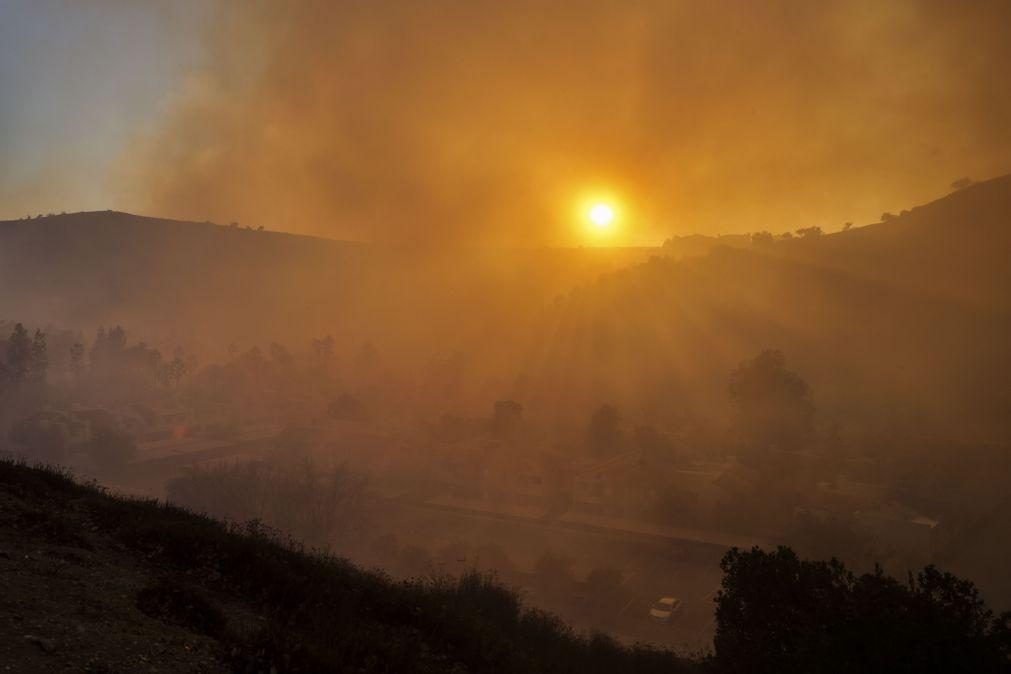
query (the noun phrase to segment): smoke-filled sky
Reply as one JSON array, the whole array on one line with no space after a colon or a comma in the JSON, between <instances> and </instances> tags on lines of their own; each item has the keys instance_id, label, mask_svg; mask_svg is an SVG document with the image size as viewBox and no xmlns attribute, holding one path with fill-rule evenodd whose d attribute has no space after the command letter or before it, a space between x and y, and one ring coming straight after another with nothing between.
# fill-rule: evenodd
<instances>
[{"instance_id":1,"label":"smoke-filled sky","mask_svg":"<svg viewBox=\"0 0 1011 674\"><path fill-rule=\"evenodd\" d=\"M49 211L111 208L180 218L249 224L332 237L388 241L494 243L517 245L590 243L577 205L602 196L617 203L620 225L612 244L658 243L671 234L782 231L814 225L833 230L849 220L858 224L941 195L957 177L988 178L1011 170L1011 3L926 1L789 2L642 0L559 2L460 0L187 2L0 0L0 218Z\"/></svg>"}]
</instances>

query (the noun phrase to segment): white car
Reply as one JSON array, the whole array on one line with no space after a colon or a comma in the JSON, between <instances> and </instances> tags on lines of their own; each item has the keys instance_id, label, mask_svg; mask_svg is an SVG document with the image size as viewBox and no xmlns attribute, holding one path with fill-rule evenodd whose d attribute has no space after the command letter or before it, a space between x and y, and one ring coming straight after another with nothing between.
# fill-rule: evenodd
<instances>
[{"instance_id":1,"label":"white car","mask_svg":"<svg viewBox=\"0 0 1011 674\"><path fill-rule=\"evenodd\" d=\"M652 621L659 623L670 623L675 615L681 609L682 603L680 599L673 597L662 597L653 605L649 612L649 616Z\"/></svg>"}]
</instances>

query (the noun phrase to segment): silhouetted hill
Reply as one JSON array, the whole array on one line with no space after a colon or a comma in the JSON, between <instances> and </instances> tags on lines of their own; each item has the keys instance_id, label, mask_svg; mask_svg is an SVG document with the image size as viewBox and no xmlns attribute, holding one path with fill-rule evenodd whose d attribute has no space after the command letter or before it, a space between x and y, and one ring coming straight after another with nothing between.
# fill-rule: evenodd
<instances>
[{"instance_id":1,"label":"silhouetted hill","mask_svg":"<svg viewBox=\"0 0 1011 674\"><path fill-rule=\"evenodd\" d=\"M900 213L880 223L823 236L786 242L776 247L786 255L875 280L884 281L959 301L967 301L986 308L1011 309L1011 298L1006 291L1011 285L1011 265L1007 264L1011 246L1011 174L973 184L936 201Z\"/></svg>"},{"instance_id":2,"label":"silhouetted hill","mask_svg":"<svg viewBox=\"0 0 1011 674\"><path fill-rule=\"evenodd\" d=\"M767 348L780 348L811 384L824 421L865 435L876 429L901 429L915 437L967 441L1007 441L1011 436L1011 357L1007 348L1011 334L1008 289L1011 285L1011 176L972 186L882 223L844 232L741 247L716 247L706 256L659 258L612 274L572 293L564 304L545 312L534 365L526 372L527 394L548 406L581 410L601 401L619 402L648 419L670 419L692 411L719 416L727 410L726 377L736 364Z\"/></svg>"},{"instance_id":3,"label":"silhouetted hill","mask_svg":"<svg viewBox=\"0 0 1011 674\"><path fill-rule=\"evenodd\" d=\"M374 338L390 351L416 351L429 357L434 350L452 350L482 339L501 322L516 324L554 295L602 273L648 258L649 249L456 249L362 244L210 224L156 219L109 211L71 214L0 223L0 316L35 324L93 329L101 324L124 324L144 340L180 344L219 356L229 342L305 340L307 335L332 333L349 347Z\"/></svg>"},{"instance_id":4,"label":"silhouetted hill","mask_svg":"<svg viewBox=\"0 0 1011 674\"><path fill-rule=\"evenodd\" d=\"M970 186L877 224L837 233L741 246L715 246L708 255L650 258L660 249L477 249L371 245L111 213L87 213L0 223L0 316L36 325L51 323L89 330L100 324L125 324L135 336L168 348L181 343L209 360L223 355L231 341L243 347L272 340L305 343L310 335L335 334L338 354L351 354L366 340L375 340L386 358L423 362L437 354L464 353L477 380L498 381L496 396L506 389L537 404L545 418L580 418L589 406L606 400L628 404L646 417L693 409L717 418L724 412L726 375L739 362L766 348L781 348L811 383L826 424L845 417L850 428L903 427L922 436L998 441L1008 438L1011 413L1008 340L1011 336L1011 264L1011 175Z\"/></svg>"}]
</instances>

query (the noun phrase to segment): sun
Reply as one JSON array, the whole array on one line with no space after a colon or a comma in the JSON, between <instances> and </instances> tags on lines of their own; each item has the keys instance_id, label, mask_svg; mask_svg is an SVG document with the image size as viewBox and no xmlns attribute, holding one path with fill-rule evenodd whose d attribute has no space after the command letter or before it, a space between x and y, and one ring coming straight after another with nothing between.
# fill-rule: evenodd
<instances>
[{"instance_id":1,"label":"sun","mask_svg":"<svg viewBox=\"0 0 1011 674\"><path fill-rule=\"evenodd\" d=\"M626 204L617 191L603 187L592 187L577 194L570 203L567 217L574 228L573 233L575 238L583 244L592 246L613 245L623 237L630 221L630 214Z\"/></svg>"},{"instance_id":2,"label":"sun","mask_svg":"<svg viewBox=\"0 0 1011 674\"><path fill-rule=\"evenodd\" d=\"M591 224L599 230L606 230L612 225L615 215L614 208L606 203L596 203L591 206L587 212L587 216Z\"/></svg>"}]
</instances>

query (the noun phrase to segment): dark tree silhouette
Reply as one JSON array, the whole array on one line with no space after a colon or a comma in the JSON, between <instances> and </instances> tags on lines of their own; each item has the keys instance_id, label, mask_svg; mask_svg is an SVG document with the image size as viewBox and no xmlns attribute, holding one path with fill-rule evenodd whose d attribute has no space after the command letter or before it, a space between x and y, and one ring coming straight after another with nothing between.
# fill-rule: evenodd
<instances>
[{"instance_id":1,"label":"dark tree silhouette","mask_svg":"<svg viewBox=\"0 0 1011 674\"><path fill-rule=\"evenodd\" d=\"M127 340L126 331L119 325L108 331L103 327L99 328L89 353L90 365L100 371L113 367L120 362L122 355L126 348Z\"/></svg>"},{"instance_id":2,"label":"dark tree silhouette","mask_svg":"<svg viewBox=\"0 0 1011 674\"><path fill-rule=\"evenodd\" d=\"M188 369L186 363L181 354L176 354L167 366L168 370L168 378L172 385L177 387L182 379L187 373Z\"/></svg>"},{"instance_id":3,"label":"dark tree silhouette","mask_svg":"<svg viewBox=\"0 0 1011 674\"><path fill-rule=\"evenodd\" d=\"M10 377L15 384L22 384L30 378L32 371L32 342L23 324L17 322L7 343L7 366L10 373Z\"/></svg>"},{"instance_id":4,"label":"dark tree silhouette","mask_svg":"<svg viewBox=\"0 0 1011 674\"><path fill-rule=\"evenodd\" d=\"M332 360L334 353L334 349L335 339L330 335L326 335L325 337L312 340L312 350L317 359L322 363L327 364Z\"/></svg>"},{"instance_id":5,"label":"dark tree silhouette","mask_svg":"<svg viewBox=\"0 0 1011 674\"><path fill-rule=\"evenodd\" d=\"M725 576L716 599L715 671L731 673L772 674L960 672L973 673L1008 672L1011 653L1010 614L995 616L985 605L973 584L929 566L903 584L877 570L857 577L837 561L803 561L790 548L780 547L775 552L730 550L720 563Z\"/></svg>"},{"instance_id":6,"label":"dark tree silhouette","mask_svg":"<svg viewBox=\"0 0 1011 674\"><path fill-rule=\"evenodd\" d=\"M45 383L47 377L49 361L48 360L48 351L45 333L40 330L36 330L32 342L30 352L30 364L29 379L34 383Z\"/></svg>"},{"instance_id":7,"label":"dark tree silhouette","mask_svg":"<svg viewBox=\"0 0 1011 674\"><path fill-rule=\"evenodd\" d=\"M84 369L84 346L79 340L70 346L70 369L76 379L79 379L83 373Z\"/></svg>"},{"instance_id":8,"label":"dark tree silhouette","mask_svg":"<svg viewBox=\"0 0 1011 674\"><path fill-rule=\"evenodd\" d=\"M269 346L270 360L282 371L290 372L294 367L294 359L288 350L280 344L272 341Z\"/></svg>"},{"instance_id":9,"label":"dark tree silhouette","mask_svg":"<svg viewBox=\"0 0 1011 674\"><path fill-rule=\"evenodd\" d=\"M808 384L796 374L786 369L784 356L779 350L766 350L751 360L741 364L730 376L729 393L736 410L738 427L743 436L755 447L777 449L799 449L809 440L813 432L814 407L811 401Z\"/></svg>"}]
</instances>

